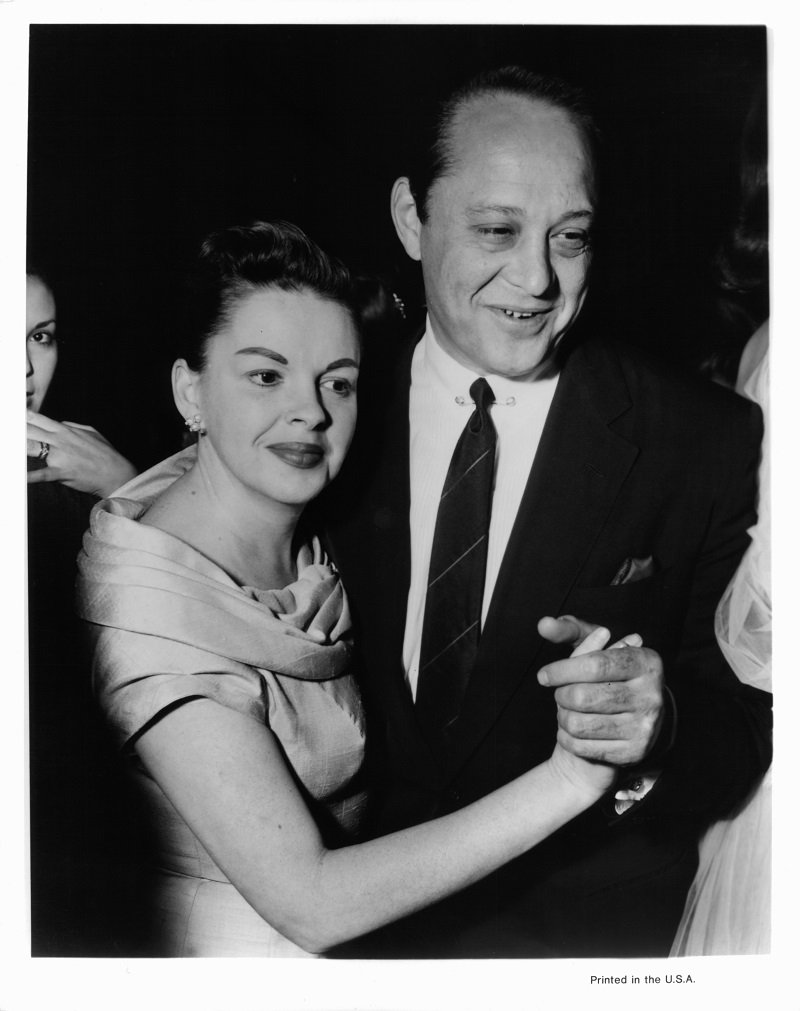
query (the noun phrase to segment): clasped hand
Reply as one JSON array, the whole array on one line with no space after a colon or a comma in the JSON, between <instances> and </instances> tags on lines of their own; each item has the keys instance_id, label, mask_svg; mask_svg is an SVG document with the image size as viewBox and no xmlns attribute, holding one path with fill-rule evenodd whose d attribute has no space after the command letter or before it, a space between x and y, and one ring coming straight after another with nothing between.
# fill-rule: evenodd
<instances>
[{"instance_id":1,"label":"clasped hand","mask_svg":"<svg viewBox=\"0 0 800 1011\"><path fill-rule=\"evenodd\" d=\"M553 759L562 771L600 786L606 781L606 790L613 785L616 770L642 762L655 744L663 721L664 701L663 665L657 653L643 646L640 635L632 634L606 648L610 636L608 630L582 621L570 615L557 618L545 617L538 624L539 633L550 642L574 645L570 658L549 663L537 673L541 685L554 687L558 721L557 744ZM577 764L566 756L583 760Z\"/></svg>"},{"instance_id":2,"label":"clasped hand","mask_svg":"<svg viewBox=\"0 0 800 1011\"><path fill-rule=\"evenodd\" d=\"M104 497L110 494L135 475L136 470L131 463L115 450L105 437L90 426L69 422L58 422L36 412L27 411L27 456L33 457L39 456L43 442L49 446L46 468L27 472L28 483L57 481L76 490Z\"/></svg>"}]
</instances>

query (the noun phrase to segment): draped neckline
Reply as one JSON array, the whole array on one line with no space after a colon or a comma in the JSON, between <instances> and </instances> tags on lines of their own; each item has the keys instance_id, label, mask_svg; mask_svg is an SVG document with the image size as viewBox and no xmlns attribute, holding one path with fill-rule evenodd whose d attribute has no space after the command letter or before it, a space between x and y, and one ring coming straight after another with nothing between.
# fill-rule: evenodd
<instances>
[{"instance_id":1,"label":"draped neckline","mask_svg":"<svg viewBox=\"0 0 800 1011\"><path fill-rule=\"evenodd\" d=\"M264 590L237 584L221 567L178 537L139 521L156 497L195 464L196 450L192 446L150 469L95 506L79 560L79 614L89 622L173 639L250 665L306 680L323 680L338 676L348 667L351 651L349 610L338 575L328 562L317 538L299 548L296 579L286 587Z\"/></svg>"}]
</instances>

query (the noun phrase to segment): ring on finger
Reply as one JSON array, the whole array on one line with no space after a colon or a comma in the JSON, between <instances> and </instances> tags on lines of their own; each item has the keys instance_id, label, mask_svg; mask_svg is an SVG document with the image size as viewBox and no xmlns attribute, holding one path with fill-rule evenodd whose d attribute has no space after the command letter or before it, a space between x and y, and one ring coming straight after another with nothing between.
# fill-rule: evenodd
<instances>
[{"instance_id":1,"label":"ring on finger","mask_svg":"<svg viewBox=\"0 0 800 1011\"><path fill-rule=\"evenodd\" d=\"M40 450L38 454L38 459L46 462L47 457L50 451L50 445L42 440L40 443Z\"/></svg>"}]
</instances>

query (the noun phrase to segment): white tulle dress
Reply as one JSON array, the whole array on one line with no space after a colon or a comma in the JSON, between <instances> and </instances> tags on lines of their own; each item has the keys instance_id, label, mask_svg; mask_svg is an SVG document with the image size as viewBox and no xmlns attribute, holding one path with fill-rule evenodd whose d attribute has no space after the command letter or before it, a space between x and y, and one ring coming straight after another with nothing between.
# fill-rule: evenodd
<instances>
[{"instance_id":1,"label":"white tulle dress","mask_svg":"<svg viewBox=\"0 0 800 1011\"><path fill-rule=\"evenodd\" d=\"M739 810L730 817L712 825L700 843L699 866L672 949L671 955L740 955L769 953L770 947L771 873L771 769ZM765 429L760 473L759 512L758 522L750 531L752 543L717 608L716 635L729 664L742 682L771 691L770 497L768 326L766 322L752 337L743 356L736 390L759 404L763 409Z\"/></svg>"}]
</instances>

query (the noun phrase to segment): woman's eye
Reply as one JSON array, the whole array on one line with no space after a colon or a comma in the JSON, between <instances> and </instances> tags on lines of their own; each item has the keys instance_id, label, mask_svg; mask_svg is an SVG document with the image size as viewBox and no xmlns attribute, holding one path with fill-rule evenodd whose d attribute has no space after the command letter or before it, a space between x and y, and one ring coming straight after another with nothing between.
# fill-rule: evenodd
<instances>
[{"instance_id":1,"label":"woman's eye","mask_svg":"<svg viewBox=\"0 0 800 1011\"><path fill-rule=\"evenodd\" d=\"M343 397L349 396L353 391L354 387L352 381L339 377L332 377L322 381L322 387L329 390L338 396Z\"/></svg>"},{"instance_id":2,"label":"woman's eye","mask_svg":"<svg viewBox=\"0 0 800 1011\"><path fill-rule=\"evenodd\" d=\"M249 374L249 378L258 386L267 387L277 385L280 380L280 375L276 371L270 370L261 370Z\"/></svg>"},{"instance_id":3,"label":"woman's eye","mask_svg":"<svg viewBox=\"0 0 800 1011\"><path fill-rule=\"evenodd\" d=\"M28 340L41 346L49 346L54 344L56 339L55 334L47 331L35 331L29 335Z\"/></svg>"}]
</instances>

